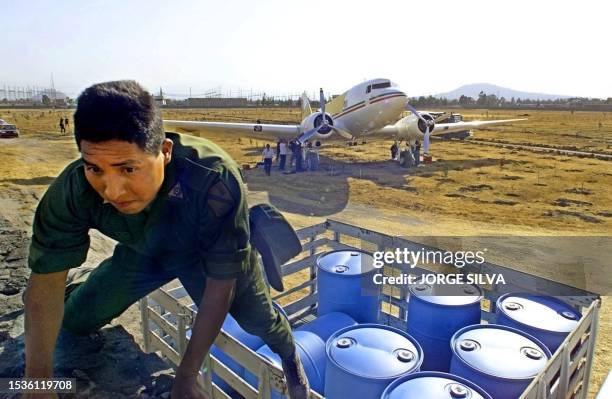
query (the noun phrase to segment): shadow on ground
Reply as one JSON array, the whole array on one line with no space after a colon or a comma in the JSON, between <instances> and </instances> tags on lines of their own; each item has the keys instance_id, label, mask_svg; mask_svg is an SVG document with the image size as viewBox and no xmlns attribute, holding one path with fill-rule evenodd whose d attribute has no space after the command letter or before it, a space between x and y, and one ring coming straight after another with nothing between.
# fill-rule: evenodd
<instances>
[{"instance_id":1,"label":"shadow on ground","mask_svg":"<svg viewBox=\"0 0 612 399\"><path fill-rule=\"evenodd\" d=\"M73 397L80 398L110 398L117 399L141 397L155 398L160 397L168 397L173 380L172 371L167 364L155 354L146 354L142 352L132 336L119 326L105 328L89 336L77 336L64 332L60 334L56 348L54 369L55 377L76 378L77 392ZM24 376L24 335L22 334L14 338L9 337L0 343L3 350L0 354L0 378L15 378Z\"/></svg>"},{"instance_id":2,"label":"shadow on ground","mask_svg":"<svg viewBox=\"0 0 612 399\"><path fill-rule=\"evenodd\" d=\"M263 169L258 169L245 171L245 177L250 191L267 192L270 203L282 211L309 216L325 217L342 211L348 206L350 190L349 178L367 180L382 188L406 189L415 177L442 177L449 171L459 171L500 165L500 160L492 158L477 159L441 160L416 168L403 168L396 162L391 160L381 161L364 161L340 160L321 155L319 170L299 173L280 172L276 161L273 165L271 176L266 176ZM522 162L504 160L504 165L517 164ZM377 195L374 189L372 196Z\"/></svg>"}]
</instances>

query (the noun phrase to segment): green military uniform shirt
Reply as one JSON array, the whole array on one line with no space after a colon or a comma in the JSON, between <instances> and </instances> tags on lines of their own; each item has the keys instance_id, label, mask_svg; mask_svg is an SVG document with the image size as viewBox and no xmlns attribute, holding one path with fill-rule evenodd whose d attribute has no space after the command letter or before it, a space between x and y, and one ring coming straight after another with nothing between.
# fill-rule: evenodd
<instances>
[{"instance_id":1,"label":"green military uniform shirt","mask_svg":"<svg viewBox=\"0 0 612 399\"><path fill-rule=\"evenodd\" d=\"M206 139L167 132L167 137L173 141L172 160L165 168L164 181L156 197L147 209L135 215L122 214L110 204L104 202L86 180L83 160L72 161L51 185L39 204L35 216L28 264L34 273L51 273L79 266L85 261L89 247L89 229L96 229L132 250L127 252L128 262L138 262L149 258L168 270L198 263L202 266L207 276L218 279L237 278L247 269L250 249L249 240L248 210L240 170L234 161L220 148Z\"/></svg>"}]
</instances>

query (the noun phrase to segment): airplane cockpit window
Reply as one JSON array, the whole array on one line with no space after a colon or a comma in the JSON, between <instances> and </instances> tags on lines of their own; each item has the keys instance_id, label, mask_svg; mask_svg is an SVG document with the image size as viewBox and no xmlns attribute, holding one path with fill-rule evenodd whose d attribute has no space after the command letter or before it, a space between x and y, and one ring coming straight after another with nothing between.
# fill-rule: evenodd
<instances>
[{"instance_id":1,"label":"airplane cockpit window","mask_svg":"<svg viewBox=\"0 0 612 399\"><path fill-rule=\"evenodd\" d=\"M388 81L386 82L385 82L374 84L370 87L373 89L381 89L391 87L391 83Z\"/></svg>"},{"instance_id":2,"label":"airplane cockpit window","mask_svg":"<svg viewBox=\"0 0 612 399\"><path fill-rule=\"evenodd\" d=\"M372 85L368 85L366 90L366 94L370 93L372 88Z\"/></svg>"}]
</instances>

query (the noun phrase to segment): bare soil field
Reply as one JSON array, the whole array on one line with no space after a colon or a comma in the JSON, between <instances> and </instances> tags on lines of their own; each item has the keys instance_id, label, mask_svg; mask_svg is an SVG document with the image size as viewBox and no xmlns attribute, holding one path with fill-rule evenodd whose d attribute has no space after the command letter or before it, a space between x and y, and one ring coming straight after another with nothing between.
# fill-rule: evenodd
<instances>
[{"instance_id":1,"label":"bare soil field","mask_svg":"<svg viewBox=\"0 0 612 399\"><path fill-rule=\"evenodd\" d=\"M491 235L532 236L610 236L612 231L612 163L596 159L532 153L464 142L432 141L433 164L405 170L389 159L391 140L370 140L367 144L349 147L341 140L326 141L320 150L321 166L319 171L296 174L281 174L274 168L270 178L258 169L244 171L251 204L268 201L280 209L297 228L332 218L394 235L461 236ZM0 140L0 221L13 233L0 235L3 245L16 240L26 245L36 204L47 187L69 161L79 156L71 135L60 136L58 122L60 115L71 118L70 111L42 110L0 110L0 117L19 126L21 138ZM612 153L612 115L595 112L565 112L461 110L466 119L499 119L526 117L530 120L514 125L475 131L475 138ZM215 120L245 122L298 123L298 109L225 109L183 110L165 109L164 119ZM604 297L600 318L600 327L589 397L593 397L612 364L612 299ZM241 164L255 165L260 160L262 146L275 143L275 138L211 134L200 134L218 143ZM0 312L0 323L12 323L3 334L12 337L20 332L15 320L20 318L5 317L21 310L20 292L28 275L19 269L12 269L5 278L0 273L0 303L8 304ZM88 261L94 263L107 256L114 243L95 236ZM112 324L122 324L139 341L138 313L134 307ZM531 270L528 265L522 269L558 281L564 272L551 267ZM0 356L3 337L0 333ZM295 284L301 275L289 282ZM21 264L25 257L22 249Z\"/></svg>"}]
</instances>

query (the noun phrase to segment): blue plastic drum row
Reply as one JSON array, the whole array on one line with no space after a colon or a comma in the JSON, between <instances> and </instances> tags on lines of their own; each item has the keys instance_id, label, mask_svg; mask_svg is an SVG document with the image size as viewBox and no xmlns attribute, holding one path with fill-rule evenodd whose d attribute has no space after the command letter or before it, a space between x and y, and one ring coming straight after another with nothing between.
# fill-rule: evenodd
<instances>
[{"instance_id":1,"label":"blue plastic drum row","mask_svg":"<svg viewBox=\"0 0 612 399\"><path fill-rule=\"evenodd\" d=\"M324 394L326 366L326 356L325 352L326 342L335 332L344 328L357 325L356 321L348 315L338 312L333 312L322 316L310 322L295 330L293 334L297 350L304 367L305 372L308 378L311 388L320 394ZM281 369L281 358L266 345L257 350L257 353L271 362ZM245 370L245 380L254 387L258 387L258 377ZM279 392L273 391L272 394L273 398L278 399L282 397Z\"/></svg>"},{"instance_id":2,"label":"blue plastic drum row","mask_svg":"<svg viewBox=\"0 0 612 399\"><path fill-rule=\"evenodd\" d=\"M450 372L456 375L455 385L447 383L451 397L462 397L460 393L475 388L461 381L461 377L476 384L475 394L487 399L489 391L496 399L516 398L546 363L551 354L574 328L581 315L573 308L554 298L517 294L502 296L497 303L498 325L480 325L480 303L484 293L477 287L470 285L457 285L438 287L419 285L410 287L408 327L407 333L386 326L370 324L355 325L356 321L362 323L374 323L378 320L379 296L363 294L364 283L374 274L373 258L364 251L331 251L318 258L318 318L295 331L296 346L313 389L331 399L357 395L364 398L378 398L389 383L399 378L406 379L410 386L432 383L415 377L406 377L420 370ZM256 352L280 367L280 359L265 345ZM236 373L257 387L257 377L239 369ZM449 378L447 374L427 375L428 379ZM218 358L225 363L224 357L221 353ZM400 383L394 383L398 390Z\"/></svg>"}]
</instances>

